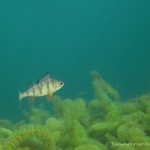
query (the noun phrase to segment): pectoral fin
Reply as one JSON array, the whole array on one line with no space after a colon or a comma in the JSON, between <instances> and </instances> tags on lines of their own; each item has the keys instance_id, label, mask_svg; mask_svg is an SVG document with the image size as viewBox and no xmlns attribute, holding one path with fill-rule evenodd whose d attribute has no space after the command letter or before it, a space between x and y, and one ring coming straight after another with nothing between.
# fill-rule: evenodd
<instances>
[{"instance_id":1,"label":"pectoral fin","mask_svg":"<svg viewBox=\"0 0 150 150\"><path fill-rule=\"evenodd\" d=\"M48 101L51 101L52 97L52 93L47 96Z\"/></svg>"}]
</instances>

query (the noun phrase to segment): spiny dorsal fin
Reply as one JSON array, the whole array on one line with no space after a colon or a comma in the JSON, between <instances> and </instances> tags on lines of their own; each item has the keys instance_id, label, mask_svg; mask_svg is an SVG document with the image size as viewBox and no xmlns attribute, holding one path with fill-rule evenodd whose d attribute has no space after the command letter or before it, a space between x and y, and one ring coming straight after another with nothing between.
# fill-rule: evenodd
<instances>
[{"instance_id":1,"label":"spiny dorsal fin","mask_svg":"<svg viewBox=\"0 0 150 150\"><path fill-rule=\"evenodd\" d=\"M48 72L46 73L41 77L37 80L37 84L40 84L38 83L42 82L46 80L50 80L51 78L50 77L50 73Z\"/></svg>"}]
</instances>

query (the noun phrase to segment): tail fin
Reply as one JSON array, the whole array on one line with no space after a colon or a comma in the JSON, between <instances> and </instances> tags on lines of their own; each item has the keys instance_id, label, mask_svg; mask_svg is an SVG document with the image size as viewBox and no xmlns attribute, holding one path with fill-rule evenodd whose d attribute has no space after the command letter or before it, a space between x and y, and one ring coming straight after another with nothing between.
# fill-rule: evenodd
<instances>
[{"instance_id":1,"label":"tail fin","mask_svg":"<svg viewBox=\"0 0 150 150\"><path fill-rule=\"evenodd\" d=\"M19 99L20 103L22 98L23 98L23 94L19 91Z\"/></svg>"},{"instance_id":2,"label":"tail fin","mask_svg":"<svg viewBox=\"0 0 150 150\"><path fill-rule=\"evenodd\" d=\"M22 97L23 98L22 94L18 89L19 93L19 107L20 109L22 105L21 102Z\"/></svg>"}]
</instances>

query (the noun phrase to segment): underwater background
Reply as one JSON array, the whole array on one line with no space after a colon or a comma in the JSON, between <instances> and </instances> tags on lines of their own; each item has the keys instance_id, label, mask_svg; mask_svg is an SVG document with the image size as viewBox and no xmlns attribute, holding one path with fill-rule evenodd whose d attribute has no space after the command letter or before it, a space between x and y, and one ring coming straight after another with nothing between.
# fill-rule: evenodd
<instances>
[{"instance_id":1,"label":"underwater background","mask_svg":"<svg viewBox=\"0 0 150 150\"><path fill-rule=\"evenodd\" d=\"M60 80L65 83L64 87L54 94L60 96L62 100L67 98L72 99L81 98L90 103L94 96L97 89L95 83L93 86L93 80L99 82L102 76L104 80L110 84L113 88L117 90L121 98L120 102L125 102L133 98L139 97L144 94L149 93L150 89L150 8L150 0L139 1L141 0L112 1L106 0L49 0L28 0L24 1L16 0L12 1L8 0L0 0L0 7L0 80L0 119L9 120L15 123L25 119L23 111L30 112L30 104L27 98L23 99L21 109L19 106L18 91L24 91L29 86L31 82L34 82L46 72L50 72L52 78ZM38 110L42 101L45 106L45 110L49 110L53 109L53 102L47 103L47 98L44 97L35 99L34 104ZM99 137L94 133L90 133L95 139ZM91 74L94 70L98 71L92 77ZM102 139L103 142L107 140ZM104 99L100 97L99 99Z\"/></svg>"}]
</instances>

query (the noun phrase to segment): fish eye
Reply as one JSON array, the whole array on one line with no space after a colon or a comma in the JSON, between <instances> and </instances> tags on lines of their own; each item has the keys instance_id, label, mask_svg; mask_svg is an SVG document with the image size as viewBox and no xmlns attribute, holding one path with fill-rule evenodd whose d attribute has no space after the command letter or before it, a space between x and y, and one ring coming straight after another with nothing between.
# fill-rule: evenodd
<instances>
[{"instance_id":1,"label":"fish eye","mask_svg":"<svg viewBox=\"0 0 150 150\"><path fill-rule=\"evenodd\" d=\"M63 84L63 82L58 83L62 86Z\"/></svg>"}]
</instances>

